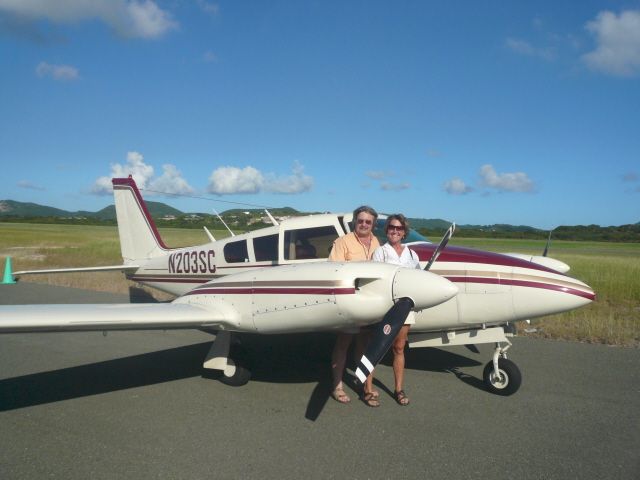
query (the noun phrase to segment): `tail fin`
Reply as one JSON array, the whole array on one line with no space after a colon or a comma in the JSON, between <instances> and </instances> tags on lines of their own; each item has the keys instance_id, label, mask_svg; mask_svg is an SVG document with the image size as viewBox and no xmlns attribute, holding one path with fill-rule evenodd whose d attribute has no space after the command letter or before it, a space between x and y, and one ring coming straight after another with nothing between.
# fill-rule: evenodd
<instances>
[{"instance_id":1,"label":"tail fin","mask_svg":"<svg viewBox=\"0 0 640 480\"><path fill-rule=\"evenodd\" d=\"M112 178L114 197L122 256L125 263L141 259L147 259L163 255L168 248L162 240L151 216L133 178L129 176L128 178Z\"/></svg>"}]
</instances>

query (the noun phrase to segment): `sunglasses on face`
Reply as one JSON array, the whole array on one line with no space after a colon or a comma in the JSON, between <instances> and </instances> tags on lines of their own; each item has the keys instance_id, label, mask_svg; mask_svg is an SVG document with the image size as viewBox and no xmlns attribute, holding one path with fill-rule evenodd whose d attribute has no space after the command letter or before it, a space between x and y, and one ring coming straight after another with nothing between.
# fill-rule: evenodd
<instances>
[{"instance_id":1,"label":"sunglasses on face","mask_svg":"<svg viewBox=\"0 0 640 480\"><path fill-rule=\"evenodd\" d=\"M366 219L362 219L358 218L357 221L358 225L359 224L371 225L373 222L372 220Z\"/></svg>"},{"instance_id":2,"label":"sunglasses on face","mask_svg":"<svg viewBox=\"0 0 640 480\"><path fill-rule=\"evenodd\" d=\"M389 225L387 229L387 231L396 231L401 232L405 230L404 226L400 225Z\"/></svg>"}]
</instances>

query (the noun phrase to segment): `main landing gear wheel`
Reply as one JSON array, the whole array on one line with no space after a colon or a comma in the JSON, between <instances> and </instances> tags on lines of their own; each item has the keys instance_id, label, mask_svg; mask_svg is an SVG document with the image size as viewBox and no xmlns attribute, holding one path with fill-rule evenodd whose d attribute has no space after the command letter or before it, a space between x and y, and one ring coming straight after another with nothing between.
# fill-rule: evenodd
<instances>
[{"instance_id":1,"label":"main landing gear wheel","mask_svg":"<svg viewBox=\"0 0 640 480\"><path fill-rule=\"evenodd\" d=\"M219 380L223 383L230 386L242 386L248 383L251 377L251 372L245 365L244 361L237 358L235 359L229 358L227 361L227 366L221 373Z\"/></svg>"},{"instance_id":2,"label":"main landing gear wheel","mask_svg":"<svg viewBox=\"0 0 640 480\"><path fill-rule=\"evenodd\" d=\"M488 362L483 371L483 379L486 386L489 391L498 395L507 396L511 395L519 389L522 379L521 374L515 363L505 358L498 358L498 376L495 371L493 361Z\"/></svg>"}]
</instances>

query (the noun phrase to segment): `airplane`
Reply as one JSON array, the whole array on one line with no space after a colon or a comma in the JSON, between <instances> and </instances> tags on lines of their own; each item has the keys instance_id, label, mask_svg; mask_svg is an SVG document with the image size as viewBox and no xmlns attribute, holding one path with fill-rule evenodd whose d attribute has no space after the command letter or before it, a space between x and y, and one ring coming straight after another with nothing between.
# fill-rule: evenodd
<instances>
[{"instance_id":1,"label":"airplane","mask_svg":"<svg viewBox=\"0 0 640 480\"><path fill-rule=\"evenodd\" d=\"M483 382L490 392L505 396L515 394L523 379L517 365L507 358L516 322L567 311L587 305L595 299L595 292L586 284L550 267L568 270L568 265L545 256L527 258L447 245L455 226L451 227L438 245L429 241L411 229L406 244L418 254L422 270L406 269L384 263L327 261L334 240L352 230L352 214L321 214L290 218L261 229L217 240L204 228L211 242L193 247L169 248L163 241L132 176L112 179L123 265L14 272L16 278L27 274L122 270L128 279L177 296L171 303L149 304L58 305L0 306L0 333L173 329L197 329L217 335L202 367L219 372L219 379L227 385L240 386L250 381L251 370L238 344L239 333L268 334L332 331L350 327L372 326L372 338L355 372L360 380L382 359L411 309L418 314L409 334L409 348L495 343L494 354L483 370ZM381 232L384 219L381 215L376 229Z\"/></svg>"}]
</instances>

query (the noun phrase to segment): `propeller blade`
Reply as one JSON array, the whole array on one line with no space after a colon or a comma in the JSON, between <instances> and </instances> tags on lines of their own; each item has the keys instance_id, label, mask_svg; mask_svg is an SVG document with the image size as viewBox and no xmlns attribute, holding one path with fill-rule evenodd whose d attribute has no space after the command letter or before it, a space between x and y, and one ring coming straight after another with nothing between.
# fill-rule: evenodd
<instances>
[{"instance_id":1,"label":"propeller blade","mask_svg":"<svg viewBox=\"0 0 640 480\"><path fill-rule=\"evenodd\" d=\"M424 269L426 271L430 270L431 267L447 244L449 240L452 236L455 230L455 223L452 223L448 230L445 233L440 243L434 252L432 256L427 264Z\"/></svg>"},{"instance_id":2,"label":"propeller blade","mask_svg":"<svg viewBox=\"0 0 640 480\"><path fill-rule=\"evenodd\" d=\"M373 326L373 332L369 344L357 365L356 372L357 379L363 384L370 373L373 371L375 367L384 356L392 344L414 305L412 299L404 297L400 299L391 307L382 320Z\"/></svg>"}]
</instances>

